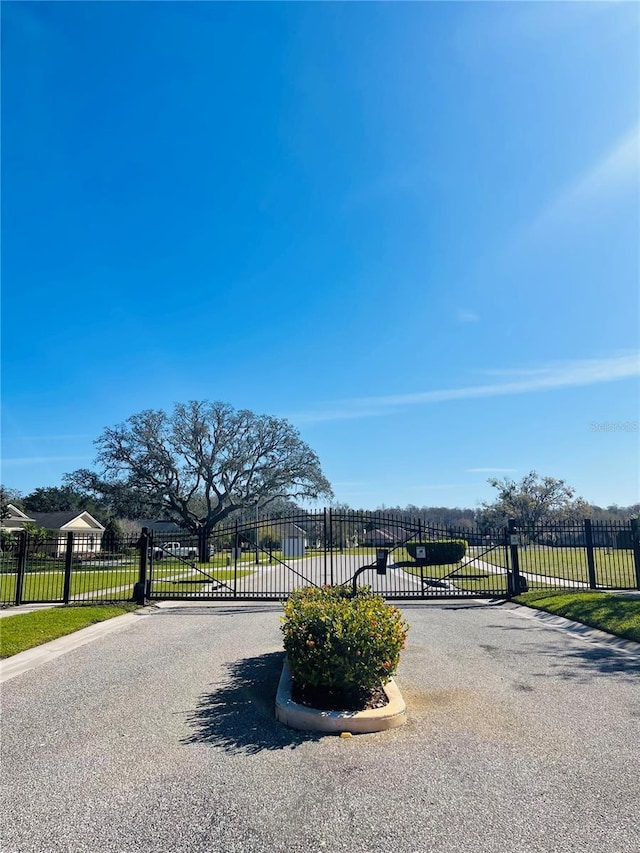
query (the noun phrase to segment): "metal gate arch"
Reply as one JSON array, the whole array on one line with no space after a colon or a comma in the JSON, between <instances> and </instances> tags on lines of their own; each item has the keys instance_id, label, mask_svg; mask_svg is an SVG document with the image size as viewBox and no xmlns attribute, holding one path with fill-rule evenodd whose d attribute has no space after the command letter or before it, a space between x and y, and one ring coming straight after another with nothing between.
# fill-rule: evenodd
<instances>
[{"instance_id":1,"label":"metal gate arch","mask_svg":"<svg viewBox=\"0 0 640 853\"><path fill-rule=\"evenodd\" d=\"M465 528L427 526L421 520L393 514L360 512L342 512L326 509L318 512L302 512L284 517L259 517L216 527L206 542L193 534L167 536L149 535L144 550L147 555L146 576L139 579L145 584L147 598L151 600L283 600L294 590L305 586L350 585L356 572L366 566L372 569L361 573L358 581L388 599L506 598L512 588L507 532ZM427 566L411 556L406 547L408 543L427 543L460 538L468 544L462 561L453 565ZM385 575L376 574L375 561L377 548L388 550L388 567Z\"/></svg>"}]
</instances>

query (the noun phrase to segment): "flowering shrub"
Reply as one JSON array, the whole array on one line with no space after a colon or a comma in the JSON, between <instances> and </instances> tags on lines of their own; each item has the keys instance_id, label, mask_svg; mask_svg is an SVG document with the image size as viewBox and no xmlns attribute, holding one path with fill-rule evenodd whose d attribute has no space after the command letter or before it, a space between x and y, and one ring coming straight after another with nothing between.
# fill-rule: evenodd
<instances>
[{"instance_id":1,"label":"flowering shrub","mask_svg":"<svg viewBox=\"0 0 640 853\"><path fill-rule=\"evenodd\" d=\"M398 609L387 604L382 597L372 594L368 587L361 588L355 596L348 588L303 588L291 594L284 606L283 631L285 648L294 683L311 688L321 688L337 694L352 695L380 687L396 672L400 653L405 643L408 626Z\"/></svg>"}]
</instances>

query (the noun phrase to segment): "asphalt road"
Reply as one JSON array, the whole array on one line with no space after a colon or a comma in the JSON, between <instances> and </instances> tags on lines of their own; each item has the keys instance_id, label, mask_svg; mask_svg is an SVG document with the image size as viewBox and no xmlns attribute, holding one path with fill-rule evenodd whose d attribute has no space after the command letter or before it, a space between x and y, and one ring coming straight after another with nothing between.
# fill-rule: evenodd
<instances>
[{"instance_id":1,"label":"asphalt road","mask_svg":"<svg viewBox=\"0 0 640 853\"><path fill-rule=\"evenodd\" d=\"M383 851L398 853L552 853L638 853L640 846L638 770L640 759L640 655L602 646L527 618L511 605L460 602L404 605L411 628L397 680L408 705L409 723L395 730L345 739L292 732L274 721L273 705L282 659L277 604L188 604L163 608L2 685L3 853L93 852L288 853Z\"/></svg>"}]
</instances>

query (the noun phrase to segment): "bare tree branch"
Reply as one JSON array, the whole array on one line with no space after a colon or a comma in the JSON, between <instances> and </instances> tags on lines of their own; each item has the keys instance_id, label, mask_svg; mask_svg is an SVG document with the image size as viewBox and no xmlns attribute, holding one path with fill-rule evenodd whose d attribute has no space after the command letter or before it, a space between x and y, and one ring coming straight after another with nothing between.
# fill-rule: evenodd
<instances>
[{"instance_id":1,"label":"bare tree branch","mask_svg":"<svg viewBox=\"0 0 640 853\"><path fill-rule=\"evenodd\" d=\"M131 416L125 423L106 429L96 442L98 452L96 461L102 470L101 474L82 472L93 479L92 486L98 490L132 489L159 513L183 524L187 529L208 531L235 510L267 504L278 498L314 498L332 495L331 486L321 470L319 459L288 421L243 410L237 411L222 402L192 401L186 404L177 404L170 415L160 411L146 410Z\"/></svg>"}]
</instances>

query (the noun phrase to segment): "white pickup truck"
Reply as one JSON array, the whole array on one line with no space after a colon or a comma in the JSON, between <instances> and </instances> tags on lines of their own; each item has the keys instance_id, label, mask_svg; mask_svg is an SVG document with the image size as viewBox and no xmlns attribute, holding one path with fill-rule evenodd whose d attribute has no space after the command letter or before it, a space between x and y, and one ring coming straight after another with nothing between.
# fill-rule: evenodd
<instances>
[{"instance_id":1,"label":"white pickup truck","mask_svg":"<svg viewBox=\"0 0 640 853\"><path fill-rule=\"evenodd\" d=\"M160 560L167 557L174 556L185 558L195 558L197 555L197 548L194 546L183 546L178 542L169 542L154 546L153 553L154 560Z\"/></svg>"}]
</instances>

